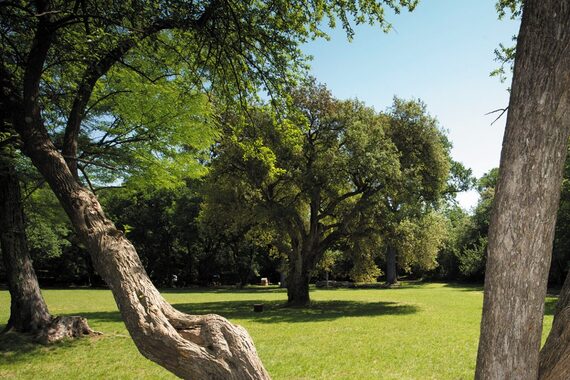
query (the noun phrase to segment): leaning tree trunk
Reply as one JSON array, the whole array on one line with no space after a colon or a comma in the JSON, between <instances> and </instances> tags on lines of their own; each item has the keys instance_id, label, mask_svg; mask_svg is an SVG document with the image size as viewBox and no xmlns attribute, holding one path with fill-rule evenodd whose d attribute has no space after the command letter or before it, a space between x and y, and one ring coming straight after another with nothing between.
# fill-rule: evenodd
<instances>
[{"instance_id":1,"label":"leaning tree trunk","mask_svg":"<svg viewBox=\"0 0 570 380\"><path fill-rule=\"evenodd\" d=\"M555 313L552 328L545 344L540 353L540 359L539 378L545 380L570 379L570 273L569 273L560 294Z\"/></svg>"},{"instance_id":2,"label":"leaning tree trunk","mask_svg":"<svg viewBox=\"0 0 570 380\"><path fill-rule=\"evenodd\" d=\"M6 269L8 286L11 299L10 316L4 332L13 331L21 333L29 333L42 343L52 343L67 338L78 337L95 333L89 327L85 318L75 316L61 317L53 317L49 312L46 304L41 294L37 278L29 255L25 230L20 187L18 179L10 159L0 154L0 242L2 250L3 261Z\"/></svg>"},{"instance_id":3,"label":"leaning tree trunk","mask_svg":"<svg viewBox=\"0 0 570 380\"><path fill-rule=\"evenodd\" d=\"M39 117L27 119L18 129L24 141L24 150L49 184L68 215L80 239L91 254L94 267L110 287L127 328L137 347L144 356L183 378L204 379L269 379L268 375L257 354L253 343L246 330L217 315L187 315L178 311L165 301L150 280L133 246L105 215L95 195L80 185L73 176L64 159L51 142Z\"/></svg>"},{"instance_id":4,"label":"leaning tree trunk","mask_svg":"<svg viewBox=\"0 0 570 380\"><path fill-rule=\"evenodd\" d=\"M398 280L397 275L397 269L396 250L394 246L391 244L389 244L386 253L386 285L393 285L397 284Z\"/></svg>"},{"instance_id":5,"label":"leaning tree trunk","mask_svg":"<svg viewBox=\"0 0 570 380\"><path fill-rule=\"evenodd\" d=\"M521 28L518 39L513 81L502 153L499 178L490 227L483 310L476 374L476 379L537 379L544 304L558 202L568 139L570 132L570 35L570 0L526 0L524 6Z\"/></svg>"},{"instance_id":6,"label":"leaning tree trunk","mask_svg":"<svg viewBox=\"0 0 570 380\"><path fill-rule=\"evenodd\" d=\"M299 250L291 255L289 262L289 268L287 276L287 291L288 301L286 305L296 307L303 307L309 305L310 301L309 290L309 282L310 278L308 269L306 263L306 257Z\"/></svg>"}]
</instances>

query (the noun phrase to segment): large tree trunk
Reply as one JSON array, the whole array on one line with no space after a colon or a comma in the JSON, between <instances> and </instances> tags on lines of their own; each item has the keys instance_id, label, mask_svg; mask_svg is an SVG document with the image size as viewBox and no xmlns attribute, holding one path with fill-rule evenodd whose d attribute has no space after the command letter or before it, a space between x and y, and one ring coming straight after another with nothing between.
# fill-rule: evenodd
<instances>
[{"instance_id":1,"label":"large tree trunk","mask_svg":"<svg viewBox=\"0 0 570 380\"><path fill-rule=\"evenodd\" d=\"M386 255L386 283L389 285L393 285L397 284L398 280L397 275L397 270L396 249L391 243L387 248Z\"/></svg>"},{"instance_id":2,"label":"large tree trunk","mask_svg":"<svg viewBox=\"0 0 570 380\"><path fill-rule=\"evenodd\" d=\"M49 312L46 304L41 294L38 282L29 254L24 224L23 208L21 201L21 194L19 182L10 158L0 154L0 238L3 260L6 270L8 286L11 299L10 316L4 332L13 331L21 333L29 333L42 343L52 343L62 339L94 334L84 318L74 316L54 318Z\"/></svg>"},{"instance_id":3,"label":"large tree trunk","mask_svg":"<svg viewBox=\"0 0 570 380\"><path fill-rule=\"evenodd\" d=\"M529 0L524 3L522 22L518 40L515 67L507 122L501 158L500 173L490 227L483 310L476 374L476 379L536 379L538 375L539 356L545 295L553 241L554 229L570 126L570 2L554 0Z\"/></svg>"},{"instance_id":4,"label":"large tree trunk","mask_svg":"<svg viewBox=\"0 0 570 380\"><path fill-rule=\"evenodd\" d=\"M570 379L570 275L569 273L561 291L554 317L553 325L547 340L540 353L540 361L539 378L545 380Z\"/></svg>"},{"instance_id":5,"label":"large tree trunk","mask_svg":"<svg viewBox=\"0 0 570 380\"><path fill-rule=\"evenodd\" d=\"M11 300L11 313L5 330L12 329L19 332L37 332L50 322L51 318L46 304L41 294L37 279L28 251L24 225L24 220L19 183L14 170L6 158L0 155L0 239L4 264L6 269L7 279Z\"/></svg>"},{"instance_id":6,"label":"large tree trunk","mask_svg":"<svg viewBox=\"0 0 570 380\"><path fill-rule=\"evenodd\" d=\"M166 302L151 282L133 246L105 215L96 197L76 181L62 156L55 148L42 125L31 127L20 125L18 129L24 141L24 152L28 155L50 185L69 217L80 239L91 254L94 267L110 287L127 328L137 347L144 356L183 378L206 379L269 379L268 375L257 354L253 343L246 330L217 315L192 316L179 312Z\"/></svg>"},{"instance_id":7,"label":"large tree trunk","mask_svg":"<svg viewBox=\"0 0 570 380\"><path fill-rule=\"evenodd\" d=\"M301 252L297 251L292 254L289 261L289 268L287 276L287 291L288 301L286 305L296 307L303 307L309 305L310 301L309 290L309 282L310 278L308 269L306 263L306 257Z\"/></svg>"}]
</instances>

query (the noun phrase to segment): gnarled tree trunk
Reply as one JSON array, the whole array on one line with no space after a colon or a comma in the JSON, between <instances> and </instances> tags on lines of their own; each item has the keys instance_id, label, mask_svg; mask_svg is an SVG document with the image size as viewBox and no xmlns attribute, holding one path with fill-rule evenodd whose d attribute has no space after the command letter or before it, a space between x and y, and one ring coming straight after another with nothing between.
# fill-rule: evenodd
<instances>
[{"instance_id":1,"label":"gnarled tree trunk","mask_svg":"<svg viewBox=\"0 0 570 380\"><path fill-rule=\"evenodd\" d=\"M90 329L85 318L75 316L63 317L53 317L49 312L46 304L41 294L37 278L33 268L28 249L24 223L23 209L21 201L21 194L19 182L10 158L0 154L0 242L2 250L3 261L6 269L8 286L11 298L10 316L4 332L12 331L33 334L36 339L43 343L52 343L65 338L72 338L96 333Z\"/></svg>"},{"instance_id":2,"label":"gnarled tree trunk","mask_svg":"<svg viewBox=\"0 0 570 380\"><path fill-rule=\"evenodd\" d=\"M500 173L490 227L483 310L476 374L476 379L537 379L544 304L560 190L570 128L570 2L554 0L525 0L521 27L518 39L513 81L507 122L501 158Z\"/></svg>"},{"instance_id":3,"label":"gnarled tree trunk","mask_svg":"<svg viewBox=\"0 0 570 380\"><path fill-rule=\"evenodd\" d=\"M151 282L133 246L105 215L95 195L80 185L73 176L61 154L56 150L42 125L34 125L30 122L41 123L40 118L30 118L25 121L28 125L19 124L18 129L24 141L24 150L49 184L68 215L80 239L91 254L94 267L110 287L127 328L137 347L143 355L181 377L199 379L266 379L270 378L258 356L252 341L246 330L216 315L192 316L179 312L166 302Z\"/></svg>"}]
</instances>

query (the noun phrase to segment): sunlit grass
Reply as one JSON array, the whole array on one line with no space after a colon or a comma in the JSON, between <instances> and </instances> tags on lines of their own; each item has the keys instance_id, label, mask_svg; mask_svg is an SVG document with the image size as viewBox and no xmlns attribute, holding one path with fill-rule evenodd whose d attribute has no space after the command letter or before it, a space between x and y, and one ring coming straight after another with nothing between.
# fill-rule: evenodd
<instances>
[{"instance_id":1,"label":"sunlit grass","mask_svg":"<svg viewBox=\"0 0 570 380\"><path fill-rule=\"evenodd\" d=\"M259 354L274 379L469 379L473 377L482 301L481 288L443 284L409 284L396 289L352 289L311 291L313 306L307 309L288 309L281 306L287 297L282 289L164 291L165 297L183 311L195 313L218 313L247 328L254 339ZM45 290L44 295L53 314L85 315L93 328L104 333L103 337L64 343L49 347L37 346L20 337L11 335L0 338L0 379L146 379L175 378L171 374L141 356L129 337L109 291L105 290ZM8 317L9 294L0 290L0 324L5 324ZM550 328L555 299L548 298L544 337ZM252 310L252 303L265 303L265 312L255 314Z\"/></svg>"}]
</instances>

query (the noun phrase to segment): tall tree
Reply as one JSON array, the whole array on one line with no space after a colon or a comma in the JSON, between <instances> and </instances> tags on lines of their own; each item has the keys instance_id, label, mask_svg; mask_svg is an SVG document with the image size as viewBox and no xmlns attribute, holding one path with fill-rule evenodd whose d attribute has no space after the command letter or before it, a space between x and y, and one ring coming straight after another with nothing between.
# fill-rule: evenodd
<instances>
[{"instance_id":1,"label":"tall tree","mask_svg":"<svg viewBox=\"0 0 570 380\"><path fill-rule=\"evenodd\" d=\"M253 119L231 129L218 146L210 176L214 189L227 189L227 210L244 207L257 216L248 216L248 220L270 220L278 229L287 243L283 245L289 266L287 282L289 304L304 305L309 302L308 282L311 273L326 251L341 243L347 246L366 246L366 235L382 234L401 249L401 264L405 267L421 263L426 268L435 265L435 254L443 236L428 209L441 197L449 169L449 159L443 136L434 119L426 115L424 106L421 102L396 100L390 114L379 114L357 102L335 100L323 86L311 84L291 92L294 106L286 118L276 120L260 110ZM427 230L439 232L429 249L416 250L419 236L424 236ZM403 216L392 225L394 232L390 234L386 232L393 213ZM422 223L430 219L433 223Z\"/></svg>"},{"instance_id":2,"label":"tall tree","mask_svg":"<svg viewBox=\"0 0 570 380\"><path fill-rule=\"evenodd\" d=\"M570 131L570 104L568 100L570 83L570 1L543 0L524 0L521 27L518 37L508 117L501 157L500 172L491 218L483 311L476 374L477 379L517 378L522 379L536 379L539 374L539 354L547 279L564 163ZM567 354L545 362L546 366L540 371L545 378L554 373L553 368L567 365ZM564 326L561 330L554 327L553 331L564 331L565 317L557 318ZM500 3L515 3L509 0Z\"/></svg>"},{"instance_id":3,"label":"tall tree","mask_svg":"<svg viewBox=\"0 0 570 380\"><path fill-rule=\"evenodd\" d=\"M427 114L426 107L421 101L406 101L396 98L389 112L389 123L387 134L397 147L401 173L397 178L397 184L386 191L383 195L386 206L379 218L379 223L386 242L386 275L388 284L397 283L397 274L398 248L403 249L406 240L411 241L413 232L421 234L421 226L430 227L421 221L424 215L435 207L444 194L451 165L446 137L440 130L436 119ZM425 255L434 250L412 250L418 255ZM401 251L400 264L406 267L405 256ZM412 260L412 255L407 255L408 265ZM435 254L431 260L425 261L435 263ZM413 229L410 223L415 224ZM440 240L444 237L440 234Z\"/></svg>"},{"instance_id":4,"label":"tall tree","mask_svg":"<svg viewBox=\"0 0 570 380\"><path fill-rule=\"evenodd\" d=\"M333 98L326 87L312 83L292 91L293 105L286 117L276 117L267 109L259 108L251 112L252 117L243 121L229 120L227 130L217 147L210 174L211 187L227 193L225 205L218 203L217 207L227 206L226 212L244 206L251 215L247 219L267 223L275 227L276 233L282 239L280 247L288 261L287 282L289 305L302 306L309 303L309 276L325 252L344 239L352 239L371 231L373 210L384 205L378 201L378 194L393 183L399 168L395 146L385 135L383 117L357 101L342 102Z\"/></svg>"},{"instance_id":5,"label":"tall tree","mask_svg":"<svg viewBox=\"0 0 570 380\"><path fill-rule=\"evenodd\" d=\"M95 195L79 182L78 161L79 135L90 106L97 101L93 96L96 85L115 65L123 65L146 75L134 59L138 49L147 46L153 49L167 49L186 66L179 74L190 73L194 75L193 83L219 88L221 94L232 95L257 92L259 87L275 90L304 64L298 43L325 34L318 28L325 17L331 25L338 19L351 36L350 19L360 22L378 22L384 26L383 3L397 10L402 6L412 9L417 1L409 0L363 1L342 3L323 1L292 3L285 1L174 1L170 2L74 1L37 0L32 2L4 1L0 3L0 40L2 44L0 63L1 108L10 110L10 119L23 141L23 151L33 162L59 199L83 244L89 249L95 267L111 288L129 332L142 354L182 377L211 378L268 378L246 331L217 316L188 316L176 310L164 300L148 278L133 246L105 215ZM61 152L54 143L50 121L63 121L64 127ZM165 68L162 74L168 77L175 75L168 70L171 62L156 60L154 68ZM52 110L57 118L48 118Z\"/></svg>"}]
</instances>

